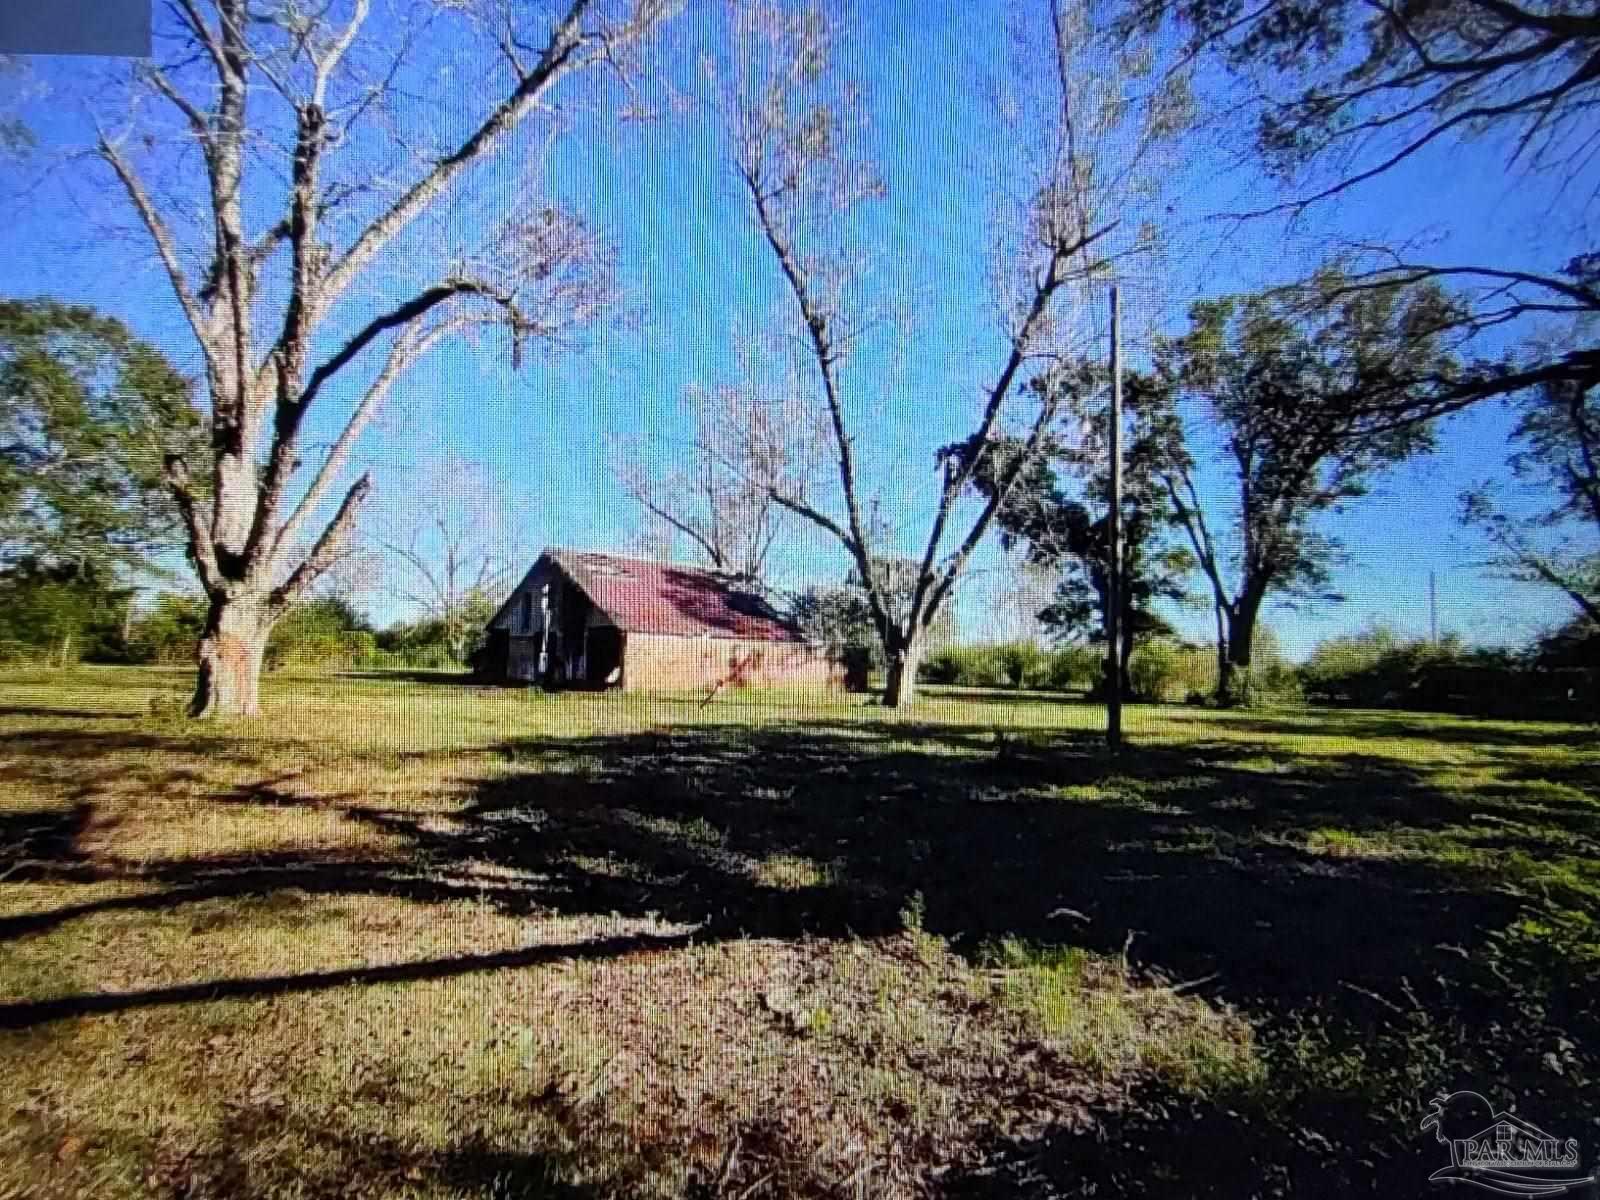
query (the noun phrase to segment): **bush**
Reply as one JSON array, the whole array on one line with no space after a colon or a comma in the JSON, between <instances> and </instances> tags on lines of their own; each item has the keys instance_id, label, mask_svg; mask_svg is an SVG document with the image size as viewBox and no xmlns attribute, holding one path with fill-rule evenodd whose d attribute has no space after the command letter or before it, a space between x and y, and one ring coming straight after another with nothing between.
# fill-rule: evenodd
<instances>
[{"instance_id":1,"label":"bush","mask_svg":"<svg viewBox=\"0 0 1600 1200\"><path fill-rule=\"evenodd\" d=\"M975 687L1004 687L1059 690L1087 690L1098 684L1103 668L1104 652L1090 645L1070 644L1049 651L1029 640L944 648L928 653L919 670L919 680L928 683Z\"/></svg>"},{"instance_id":2,"label":"bush","mask_svg":"<svg viewBox=\"0 0 1600 1200\"><path fill-rule=\"evenodd\" d=\"M993 646L957 646L935 650L924 658L917 673L922 682L976 687L998 687L1006 680L1004 666Z\"/></svg>"},{"instance_id":3,"label":"bush","mask_svg":"<svg viewBox=\"0 0 1600 1200\"><path fill-rule=\"evenodd\" d=\"M1041 683L1046 659L1044 651L1036 644L1030 641L1016 641L994 646L994 652L1004 678L1014 688L1033 687Z\"/></svg>"},{"instance_id":4,"label":"bush","mask_svg":"<svg viewBox=\"0 0 1600 1200\"><path fill-rule=\"evenodd\" d=\"M59 660L52 658L51 648L16 639L0 638L0 667L36 667L59 665Z\"/></svg>"},{"instance_id":5,"label":"bush","mask_svg":"<svg viewBox=\"0 0 1600 1200\"><path fill-rule=\"evenodd\" d=\"M1051 661L1042 648L1031 642L1016 642L940 648L927 654L920 665L918 675L921 682L974 687L991 687L1036 688L1048 685Z\"/></svg>"},{"instance_id":6,"label":"bush","mask_svg":"<svg viewBox=\"0 0 1600 1200\"><path fill-rule=\"evenodd\" d=\"M122 627L132 592L116 585L104 572L69 564L42 563L28 558L0 571L0 642L6 643L6 660L64 667L82 661L117 661L121 657Z\"/></svg>"},{"instance_id":7,"label":"bush","mask_svg":"<svg viewBox=\"0 0 1600 1200\"><path fill-rule=\"evenodd\" d=\"M1093 688L1102 677L1104 656L1103 652L1091 646L1079 644L1060 646L1050 654L1043 668L1042 683L1044 687L1055 690L1087 690Z\"/></svg>"},{"instance_id":8,"label":"bush","mask_svg":"<svg viewBox=\"0 0 1600 1200\"><path fill-rule=\"evenodd\" d=\"M125 652L127 662L142 664L175 665L193 663L196 645L203 629L206 617L206 603L202 598L191 595L166 593L158 596L152 606L132 622Z\"/></svg>"},{"instance_id":9,"label":"bush","mask_svg":"<svg viewBox=\"0 0 1600 1200\"><path fill-rule=\"evenodd\" d=\"M437 643L398 650L378 648L363 652L352 665L359 669L372 670L400 670L454 672L465 672L468 666L454 658L447 646Z\"/></svg>"},{"instance_id":10,"label":"bush","mask_svg":"<svg viewBox=\"0 0 1600 1200\"><path fill-rule=\"evenodd\" d=\"M346 630L311 634L298 637L291 641L269 642L264 663L268 670L292 669L318 671L346 670L361 666L376 653L373 635L370 631Z\"/></svg>"},{"instance_id":11,"label":"bush","mask_svg":"<svg viewBox=\"0 0 1600 1200\"><path fill-rule=\"evenodd\" d=\"M1420 640L1404 641L1387 629L1377 628L1354 635L1331 639L1318 645L1299 673L1307 698L1321 704L1447 712L1471 715L1585 720L1594 718L1600 706L1600 672L1582 667L1550 668L1541 657L1543 645L1527 656L1501 650L1467 649L1454 637L1435 644Z\"/></svg>"},{"instance_id":12,"label":"bush","mask_svg":"<svg viewBox=\"0 0 1600 1200\"><path fill-rule=\"evenodd\" d=\"M1194 694L1210 695L1216 684L1215 652L1211 648L1190 646L1165 639L1151 639L1135 647L1129 663L1130 681L1136 698L1153 702L1173 703L1188 700Z\"/></svg>"},{"instance_id":13,"label":"bush","mask_svg":"<svg viewBox=\"0 0 1600 1200\"><path fill-rule=\"evenodd\" d=\"M364 618L346 602L331 596L307 601L291 609L272 629L266 650L265 665L268 670L291 668L306 670L333 670L348 669L376 650L375 636Z\"/></svg>"}]
</instances>

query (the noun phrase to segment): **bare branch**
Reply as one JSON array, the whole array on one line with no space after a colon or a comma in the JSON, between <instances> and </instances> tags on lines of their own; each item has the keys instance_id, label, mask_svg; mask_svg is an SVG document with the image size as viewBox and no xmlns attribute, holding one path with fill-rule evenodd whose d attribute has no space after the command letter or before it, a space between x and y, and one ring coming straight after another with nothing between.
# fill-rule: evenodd
<instances>
[{"instance_id":1,"label":"bare branch","mask_svg":"<svg viewBox=\"0 0 1600 1200\"><path fill-rule=\"evenodd\" d=\"M420 333L403 334L395 340L380 372L368 387L343 428L301 500L277 533L272 546L272 555L274 559L287 547L293 546L303 524L317 508L345 465L353 448L399 377L451 330L451 326L441 325Z\"/></svg>"},{"instance_id":2,"label":"bare branch","mask_svg":"<svg viewBox=\"0 0 1600 1200\"><path fill-rule=\"evenodd\" d=\"M360 508L372 488L370 475L364 473L352 486L334 517L313 547L309 555L271 595L271 603L279 611L294 603L330 568L335 564L344 551Z\"/></svg>"},{"instance_id":3,"label":"bare branch","mask_svg":"<svg viewBox=\"0 0 1600 1200\"><path fill-rule=\"evenodd\" d=\"M589 5L589 0L574 0L563 19L556 25L537 64L457 149L439 161L357 237L347 252L330 268L323 285L324 303L337 298L372 258L446 190L457 175L492 150L499 140L535 108L543 94L572 67L574 56L584 41L579 22Z\"/></svg>"},{"instance_id":4,"label":"bare branch","mask_svg":"<svg viewBox=\"0 0 1600 1200\"><path fill-rule=\"evenodd\" d=\"M221 585L210 527L198 509L186 463L176 455L168 455L164 462L164 474L185 526L189 547L203 586L209 591Z\"/></svg>"},{"instance_id":5,"label":"bare branch","mask_svg":"<svg viewBox=\"0 0 1600 1200\"><path fill-rule=\"evenodd\" d=\"M98 152L112 168L128 195L139 217L152 239L179 304L208 361L212 362L214 354L210 329L191 291L178 256L175 242L164 220L152 202L140 179L128 162L102 133L98 145Z\"/></svg>"}]
</instances>

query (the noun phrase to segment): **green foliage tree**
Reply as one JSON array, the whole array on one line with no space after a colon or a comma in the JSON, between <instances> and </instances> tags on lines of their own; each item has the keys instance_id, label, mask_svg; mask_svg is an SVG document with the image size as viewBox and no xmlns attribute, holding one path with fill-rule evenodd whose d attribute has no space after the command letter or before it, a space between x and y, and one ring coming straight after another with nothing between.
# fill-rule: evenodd
<instances>
[{"instance_id":1,"label":"green foliage tree","mask_svg":"<svg viewBox=\"0 0 1600 1200\"><path fill-rule=\"evenodd\" d=\"M1108 521L1111 485L1106 425L1107 372L1096 363L1081 361L1039 375L1032 386L1056 391L1063 421L1077 432L1070 440L1059 437L1015 479L996 518L1004 546L1024 545L1031 562L1058 571L1061 577L1052 600L1038 617L1058 640L1104 639L1107 623L1110 555ZM1133 692L1129 664L1137 641L1171 632L1156 603L1183 596L1183 579L1195 563L1188 551L1172 541L1176 517L1162 475L1181 446L1182 430L1174 415L1171 382L1153 375L1124 372L1124 483L1122 513L1122 584L1118 661L1125 695ZM1004 445L987 455L972 476L973 488L990 496L1003 481L994 466L1016 450ZM964 460L972 454L971 442L946 448L945 454Z\"/></svg>"},{"instance_id":2,"label":"green foliage tree","mask_svg":"<svg viewBox=\"0 0 1600 1200\"><path fill-rule=\"evenodd\" d=\"M1148 33L1164 21L1175 21L1188 36L1191 51L1213 51L1259 87L1258 141L1270 164L1284 174L1323 160L1340 164L1337 176L1321 194L1332 194L1378 176L1438 140L1505 132L1512 135L1512 158L1535 170L1562 168L1561 147L1592 134L1587 118L1600 94L1600 13L1562 0L1536 0L1518 5L1495 0L1438 0L1426 5L1374 5L1355 0L1270 0L1249 6L1221 0L1137 0L1124 11L1123 28Z\"/></svg>"},{"instance_id":3,"label":"green foliage tree","mask_svg":"<svg viewBox=\"0 0 1600 1200\"><path fill-rule=\"evenodd\" d=\"M1500 549L1499 565L1512 577L1554 588L1568 597L1590 623L1600 623L1600 385L1591 388L1561 382L1526 393L1513 439L1519 447L1509 460L1514 479L1532 499L1532 511L1510 512L1491 484L1483 484L1462 495L1463 521L1482 530Z\"/></svg>"},{"instance_id":4,"label":"green foliage tree","mask_svg":"<svg viewBox=\"0 0 1600 1200\"><path fill-rule=\"evenodd\" d=\"M117 586L108 569L92 558L82 562L46 562L26 557L0 571L0 660L14 657L41 660L63 666L84 658L104 660L122 658L123 631L132 589Z\"/></svg>"},{"instance_id":5,"label":"green foliage tree","mask_svg":"<svg viewBox=\"0 0 1600 1200\"><path fill-rule=\"evenodd\" d=\"M1600 672L1600 623L1584 616L1579 616L1539 638L1532 647L1531 662L1536 669L1550 670L1579 669Z\"/></svg>"},{"instance_id":6,"label":"green foliage tree","mask_svg":"<svg viewBox=\"0 0 1600 1200\"><path fill-rule=\"evenodd\" d=\"M473 591L461 598L448 617L431 616L415 621L397 623L377 632L375 642L377 649L396 655L407 666L433 668L461 668L485 643L485 628L498 608L498 603L485 592Z\"/></svg>"},{"instance_id":7,"label":"green foliage tree","mask_svg":"<svg viewBox=\"0 0 1600 1200\"><path fill-rule=\"evenodd\" d=\"M1184 41L1187 59L1208 55L1226 65L1258 115L1257 145L1269 170L1295 187L1295 195L1265 211L1299 210L1385 175L1423 150L1467 139L1495 139L1509 148L1507 168L1520 170L1519 192L1542 188L1550 208L1573 207L1572 177L1592 151L1594 106L1600 98L1600 11L1568 0L1443 0L1392 5L1376 0L1128 0L1117 23L1126 36L1150 37L1163 29ZM1531 263L1445 264L1414 262L1381 247L1372 247L1374 266L1351 287L1446 280L1464 289L1458 327L1465 333L1566 322L1568 336L1530 337L1517 351L1464 374L1455 383L1458 405L1549 383L1588 387L1600 382L1600 349L1592 337L1600 311L1600 253L1579 254L1560 269ZM1597 197L1592 192L1576 202L1588 217ZM1227 100L1229 112L1241 110L1236 94ZM1586 220L1579 236L1592 236Z\"/></svg>"},{"instance_id":8,"label":"green foliage tree","mask_svg":"<svg viewBox=\"0 0 1600 1200\"><path fill-rule=\"evenodd\" d=\"M347 662L374 648L374 641L371 623L345 599L334 596L323 596L300 602L288 611L274 626L268 641L266 662L270 669L291 664L306 667Z\"/></svg>"},{"instance_id":9,"label":"green foliage tree","mask_svg":"<svg viewBox=\"0 0 1600 1200\"><path fill-rule=\"evenodd\" d=\"M1351 293L1340 291L1340 277L1325 273L1312 288L1214 300L1194 305L1189 332L1159 347L1158 369L1180 393L1203 404L1203 417L1222 431L1233 487L1229 530L1201 500L1193 457L1178 443L1161 472L1170 500L1211 590L1217 631L1218 700L1227 704L1248 700L1257 620L1269 595L1288 602L1339 598L1329 588L1339 545L1318 528L1318 517L1342 509L1365 493L1373 475L1434 445L1430 418L1447 405L1457 366L1444 343L1456 311L1435 284L1396 285Z\"/></svg>"},{"instance_id":10,"label":"green foliage tree","mask_svg":"<svg viewBox=\"0 0 1600 1200\"><path fill-rule=\"evenodd\" d=\"M130 622L127 640L127 656L130 661L171 665L192 662L197 644L204 628L206 609L204 598L193 594L164 593L157 596L152 604Z\"/></svg>"},{"instance_id":11,"label":"green foliage tree","mask_svg":"<svg viewBox=\"0 0 1600 1200\"><path fill-rule=\"evenodd\" d=\"M809 640L823 644L835 658L846 658L852 655L864 655L881 667L882 660L869 607L862 589L846 585L810 585L795 594L789 603L789 616Z\"/></svg>"},{"instance_id":12,"label":"green foliage tree","mask_svg":"<svg viewBox=\"0 0 1600 1200\"><path fill-rule=\"evenodd\" d=\"M204 440L203 421L190 402L190 384L155 348L132 335L123 323L88 309L47 300L0 300L0 566L28 559L44 570L69 563L97 587L114 571L146 565L146 556L159 546L180 544L178 511L164 485L161 465L166 454L200 455Z\"/></svg>"}]
</instances>

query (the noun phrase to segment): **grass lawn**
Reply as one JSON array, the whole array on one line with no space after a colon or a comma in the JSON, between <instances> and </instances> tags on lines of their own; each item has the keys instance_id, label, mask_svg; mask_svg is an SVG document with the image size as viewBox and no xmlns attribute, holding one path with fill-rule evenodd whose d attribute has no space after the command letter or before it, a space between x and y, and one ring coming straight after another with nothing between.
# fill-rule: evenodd
<instances>
[{"instance_id":1,"label":"grass lawn","mask_svg":"<svg viewBox=\"0 0 1600 1200\"><path fill-rule=\"evenodd\" d=\"M1129 710L1124 761L1101 754L1098 709L1045 695L936 694L905 715L846 698L801 706L782 696L552 696L417 678L273 678L261 721L199 727L172 716L188 680L184 673L90 668L0 678L0 1196L1121 1196L1422 1195L1446 1151L1417 1126L1432 1095L1468 1088L1600 1153L1600 740L1592 728L1373 712Z\"/></svg>"}]
</instances>

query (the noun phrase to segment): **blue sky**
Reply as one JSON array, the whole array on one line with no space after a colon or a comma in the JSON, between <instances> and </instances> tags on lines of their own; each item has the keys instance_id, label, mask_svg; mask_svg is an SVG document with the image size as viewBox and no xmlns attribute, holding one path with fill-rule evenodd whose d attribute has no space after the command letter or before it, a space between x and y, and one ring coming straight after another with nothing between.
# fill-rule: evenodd
<instances>
[{"instance_id":1,"label":"blue sky","mask_svg":"<svg viewBox=\"0 0 1600 1200\"><path fill-rule=\"evenodd\" d=\"M624 550L635 544L641 521L611 472L620 439L645 437L663 463L683 448L685 389L734 381L738 339L785 311L775 265L752 231L709 116L688 103L652 122L619 125L584 111L549 156L531 156L524 141L479 173L453 214L457 229L520 194L545 190L575 207L615 242L629 318L596 330L576 351L534 359L514 374L500 346L455 344L415 367L358 455L393 501L426 502L405 492L410 466L450 451L498 476L526 532L530 562L544 542ZM904 304L915 318L908 332L864 346L847 377L869 482L902 531L901 551L920 551L934 485L933 450L971 429L979 388L998 371L1004 351L986 299L992 180L1005 174L1010 149L996 128L983 86L1004 60L1004 39L983 5L859 5L842 65L861 86L871 126L866 146L886 181L887 197L860 215L852 232L871 249L874 293ZM1173 216L1172 256L1160 282L1132 279L1127 288L1129 358L1136 363L1152 332L1176 328L1193 297L1287 280L1313 262L1318 240L1333 232L1349 238L1425 238L1428 259L1557 268L1575 251L1570 222L1544 206L1548 189L1505 173L1502 146L1459 143L1422 157L1288 229L1274 220L1236 224L1207 218L1276 194L1242 150L1249 126L1239 121L1198 138L1182 169L1183 201ZM1351 556L1336 581L1347 603L1267 615L1285 649L1299 657L1319 638L1381 621L1412 633L1426 633L1428 571L1438 573L1441 626L1477 642L1512 642L1567 616L1560 598L1493 578L1478 566L1487 549L1455 523L1457 492L1502 467L1509 415L1490 405L1444 426L1438 452L1383 477L1371 496L1328 524ZM29 111L42 144L31 163L4 167L8 194L26 190L0 233L0 293L84 301L121 317L192 370L197 358L146 242L108 236L102 221L119 219L116 196L61 152L83 144L92 67L81 59L37 59L36 78L50 89ZM415 67L437 123L465 120L485 64L461 58L448 40L432 45ZM697 89L696 54L720 44L718 5L701 5L665 32L658 63L665 81L684 95ZM845 556L809 530L792 526L777 563L785 581L842 578ZM997 576L993 550L982 554L957 610L966 637L984 637ZM351 393L329 393L309 440L331 437ZM329 340L392 292L378 284L328 327ZM1178 612L1179 624L1204 637L1209 611ZM395 602L375 593L370 606L381 619L401 613ZM1204 457L1216 436L1199 422L1191 432ZM426 246L406 248L421 263Z\"/></svg>"}]
</instances>

